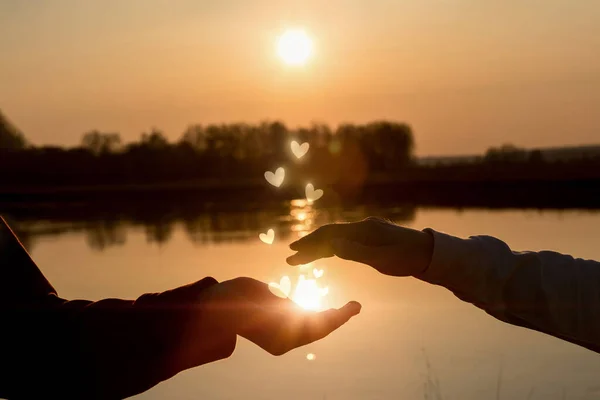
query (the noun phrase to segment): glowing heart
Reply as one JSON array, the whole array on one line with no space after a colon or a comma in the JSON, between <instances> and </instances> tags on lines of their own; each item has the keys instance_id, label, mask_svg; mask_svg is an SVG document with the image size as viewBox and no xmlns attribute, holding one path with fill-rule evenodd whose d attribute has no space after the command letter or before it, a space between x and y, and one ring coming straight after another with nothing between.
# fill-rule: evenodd
<instances>
[{"instance_id":1,"label":"glowing heart","mask_svg":"<svg viewBox=\"0 0 600 400\"><path fill-rule=\"evenodd\" d=\"M280 167L276 169L275 173L268 171L265 172L264 175L267 182L276 187L279 187L283 182L285 175L285 170L281 167Z\"/></svg>"},{"instance_id":2,"label":"glowing heart","mask_svg":"<svg viewBox=\"0 0 600 400\"><path fill-rule=\"evenodd\" d=\"M323 276L324 272L324 270L319 270L315 268L314 270L313 268L313 274L315 278L319 278Z\"/></svg>"},{"instance_id":3,"label":"glowing heart","mask_svg":"<svg viewBox=\"0 0 600 400\"><path fill-rule=\"evenodd\" d=\"M281 278L279 283L271 282L268 286L270 291L275 295L282 298L287 298L291 291L291 280L287 275Z\"/></svg>"},{"instance_id":4,"label":"glowing heart","mask_svg":"<svg viewBox=\"0 0 600 400\"><path fill-rule=\"evenodd\" d=\"M327 295L329 292L329 288L327 287L323 288L320 288L319 292L322 297Z\"/></svg>"},{"instance_id":5,"label":"glowing heart","mask_svg":"<svg viewBox=\"0 0 600 400\"><path fill-rule=\"evenodd\" d=\"M306 197L309 202L313 202L319 199L323 196L323 190L319 189L315 190L313 185L309 183L309 184L306 185L305 191Z\"/></svg>"},{"instance_id":6,"label":"glowing heart","mask_svg":"<svg viewBox=\"0 0 600 400\"><path fill-rule=\"evenodd\" d=\"M309 143L307 142L301 144L301 145L297 142L292 140L291 145L291 149L294 155L299 159L305 155L308 152L309 148Z\"/></svg>"},{"instance_id":7,"label":"glowing heart","mask_svg":"<svg viewBox=\"0 0 600 400\"><path fill-rule=\"evenodd\" d=\"M259 235L259 239L263 242L267 244L272 244L274 240L275 233L273 229L270 229L266 232L268 233L260 233Z\"/></svg>"}]
</instances>

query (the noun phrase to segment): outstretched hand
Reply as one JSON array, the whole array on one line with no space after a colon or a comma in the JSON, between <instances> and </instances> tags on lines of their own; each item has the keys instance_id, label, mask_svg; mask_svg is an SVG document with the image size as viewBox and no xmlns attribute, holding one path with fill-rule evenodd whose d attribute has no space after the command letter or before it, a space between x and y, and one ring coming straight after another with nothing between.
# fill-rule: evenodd
<instances>
[{"instance_id":1,"label":"outstretched hand","mask_svg":"<svg viewBox=\"0 0 600 400\"><path fill-rule=\"evenodd\" d=\"M251 278L240 277L220 283L209 288L204 295L205 306L208 311L216 320L219 325L227 331L233 332L251 341L273 355L281 355L293 349L313 342L323 338L346 323L349 319L360 312L361 306L358 302L350 302L340 309L331 309L321 312L315 312L303 310L291 300L278 297L271 293L267 284Z\"/></svg>"},{"instance_id":2,"label":"outstretched hand","mask_svg":"<svg viewBox=\"0 0 600 400\"><path fill-rule=\"evenodd\" d=\"M142 392L184 370L229 357L235 349L237 335L246 338L272 354L279 355L327 336L360 312L361 305L352 301L340 309L332 309L318 313L305 311L288 299L282 299L272 294L266 284L250 278L238 278L220 283L210 276L194 283L159 293L147 293L135 300L107 299L96 301L62 299L39 270L5 222L0 217L0 282L2 286L0 296L0 320L11 329L0 329L0 352L3 361L0 366L0 398L125 398Z\"/></svg>"},{"instance_id":3,"label":"outstretched hand","mask_svg":"<svg viewBox=\"0 0 600 400\"><path fill-rule=\"evenodd\" d=\"M308 235L291 244L290 248L298 253L288 257L287 262L293 266L305 264L323 258L335 256L369 265L384 274L395 276L411 276L418 275L426 270L430 262L433 249L433 238L429 233L403 227L376 217L370 217L360 222L332 224L324 225Z\"/></svg>"}]
</instances>

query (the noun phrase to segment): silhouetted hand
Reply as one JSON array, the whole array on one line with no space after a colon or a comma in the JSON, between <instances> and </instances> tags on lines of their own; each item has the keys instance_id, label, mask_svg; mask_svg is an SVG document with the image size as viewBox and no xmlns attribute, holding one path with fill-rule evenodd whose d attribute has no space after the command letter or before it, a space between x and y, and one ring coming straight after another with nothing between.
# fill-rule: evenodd
<instances>
[{"instance_id":1,"label":"silhouetted hand","mask_svg":"<svg viewBox=\"0 0 600 400\"><path fill-rule=\"evenodd\" d=\"M147 293L135 300L107 299L96 301L62 299L40 271L4 221L0 218L0 321L3 327L0 331L0 398L114 399L128 397L142 392L184 370L229 357L235 349L237 334L245 337L270 353L278 355L325 337L360 312L360 304L352 302L338 310L334 309L318 313L304 311L289 299L282 299L270 293L267 285L250 278L238 278L220 283L209 276L197 282L159 293Z\"/></svg>"},{"instance_id":2,"label":"silhouetted hand","mask_svg":"<svg viewBox=\"0 0 600 400\"><path fill-rule=\"evenodd\" d=\"M402 227L376 217L370 217L360 222L332 224L324 225L308 235L291 244L290 248L298 253L288 257L287 262L291 265L298 265L305 264L321 258L337 256L343 259L355 261L369 265L383 274L395 276L412 276L420 274L426 270L430 262L433 249L433 238L429 233Z\"/></svg>"},{"instance_id":3,"label":"silhouetted hand","mask_svg":"<svg viewBox=\"0 0 600 400\"><path fill-rule=\"evenodd\" d=\"M315 312L303 310L291 300L278 297L271 293L267 284L250 278L241 277L217 284L208 289L203 296L206 309L224 331L233 332L251 341L273 355L281 355L293 349L313 342L323 338L344 324L352 317L360 312L361 306L358 302L350 302L340 309L331 309L321 312Z\"/></svg>"}]
</instances>

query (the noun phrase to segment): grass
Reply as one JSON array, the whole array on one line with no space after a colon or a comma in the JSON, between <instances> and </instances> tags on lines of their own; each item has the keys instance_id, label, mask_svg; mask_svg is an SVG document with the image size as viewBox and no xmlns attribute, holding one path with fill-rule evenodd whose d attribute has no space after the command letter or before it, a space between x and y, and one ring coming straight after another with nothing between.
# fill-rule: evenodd
<instances>
[{"instance_id":1,"label":"grass","mask_svg":"<svg viewBox=\"0 0 600 400\"><path fill-rule=\"evenodd\" d=\"M444 398L440 382L432 366L426 351L422 349L426 368L426 375L424 376L423 395L424 400L444 400ZM498 373L496 387L495 400L501 400L501 393L503 378L503 369L501 365ZM527 400L533 399L535 394L535 387L532 387L525 398ZM563 387L560 399L565 400L567 399L566 391Z\"/></svg>"}]
</instances>

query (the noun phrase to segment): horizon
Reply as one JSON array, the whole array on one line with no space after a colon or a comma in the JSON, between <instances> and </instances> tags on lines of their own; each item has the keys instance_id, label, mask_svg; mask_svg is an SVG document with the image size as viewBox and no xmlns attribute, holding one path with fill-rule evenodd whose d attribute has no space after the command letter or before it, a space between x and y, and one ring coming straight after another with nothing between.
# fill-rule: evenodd
<instances>
[{"instance_id":1,"label":"horizon","mask_svg":"<svg viewBox=\"0 0 600 400\"><path fill-rule=\"evenodd\" d=\"M486 151L492 148L502 147L504 145L515 145L512 143L503 143L499 145L491 145L481 153L434 154L415 154L415 158L419 160L432 160L478 158L484 156ZM583 149L600 149L600 141L586 143L568 144L540 147L524 147L516 146L518 150L533 151L538 150L544 152ZM0 122L4 122L4 124L17 132L22 134L28 144L34 147L42 147L46 146L51 147L68 148L77 148L82 146L81 142L71 145L59 145L49 144L37 145L29 142L26 134L4 114L0 108ZM291 127L287 126L284 121L270 120L263 120L255 123L241 121L237 122L206 125L196 124L190 124L190 126L201 126L205 129L212 125L217 126L243 124L251 126L258 126L263 123L281 122L285 125L290 135L299 130L308 128L312 125ZM132 144L139 143L143 134L156 130L164 134L165 132L156 127L152 127L145 132L140 133L140 137L134 138L126 142L121 142L121 146L125 147ZM185 131L179 136L173 139L167 135L164 136L171 144L183 139ZM339 126L332 126L326 125L331 129L334 135ZM98 132L104 134L117 134L121 138L120 132ZM382 121L369 121L372 122L390 122L404 124L400 121ZM82 138L86 134L97 130L88 130L82 134ZM358 124L349 124L358 126Z\"/></svg>"},{"instance_id":2,"label":"horizon","mask_svg":"<svg viewBox=\"0 0 600 400\"><path fill-rule=\"evenodd\" d=\"M408 123L414 130L417 156L482 154L490 147L511 143L524 148L565 147L596 143L600 128L600 53L600 3L556 0L526 4L515 1L495 1L473 4L463 0L450 4L441 1L392 3L382 0L365 3L336 1L323 5L316 1L296 2L257 1L250 5L243 1L203 2L181 1L173 5L166 1L94 2L81 3L67 0L56 0L35 4L10 1L0 3L0 43L7 61L0 63L0 105L7 116L34 145L77 146L83 134L93 129L120 133L124 143L138 140L141 133L153 127L163 130L171 142L177 140L188 125L243 121L282 120L290 129L320 121L333 127L346 122L358 124L380 119ZM314 42L314 53L305 65L291 67L277 57L276 41L284 32L302 27Z\"/></svg>"}]
</instances>

